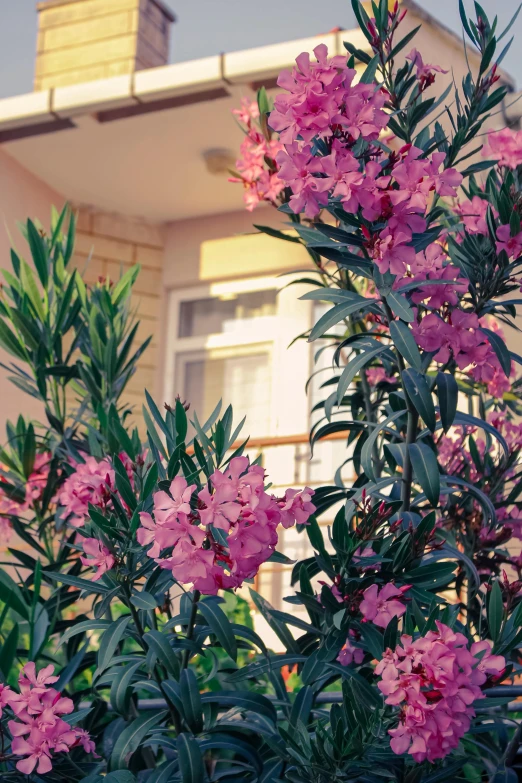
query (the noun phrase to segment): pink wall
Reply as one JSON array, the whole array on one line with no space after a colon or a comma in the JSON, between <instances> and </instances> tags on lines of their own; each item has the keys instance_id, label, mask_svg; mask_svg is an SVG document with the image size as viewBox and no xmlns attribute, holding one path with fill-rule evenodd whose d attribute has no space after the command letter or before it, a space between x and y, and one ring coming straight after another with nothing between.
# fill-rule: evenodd
<instances>
[{"instance_id":1,"label":"pink wall","mask_svg":"<svg viewBox=\"0 0 522 783\"><path fill-rule=\"evenodd\" d=\"M58 209L64 204L64 198L30 173L0 149L0 268L11 269L10 248L13 242L18 251L27 259L28 253L26 245L19 232L16 223L29 217L39 219L45 227L49 225L51 205L56 205ZM8 372L0 367L0 444L5 442L5 423L6 419L15 420L20 413L27 417L41 418L41 410L34 399L24 394L8 381ZM0 361L4 363L12 358L0 349Z\"/></svg>"}]
</instances>

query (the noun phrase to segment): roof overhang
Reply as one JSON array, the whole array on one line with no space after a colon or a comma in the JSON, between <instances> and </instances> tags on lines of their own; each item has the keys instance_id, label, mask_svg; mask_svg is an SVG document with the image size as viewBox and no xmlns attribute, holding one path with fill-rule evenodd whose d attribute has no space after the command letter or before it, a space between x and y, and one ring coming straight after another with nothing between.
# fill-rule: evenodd
<instances>
[{"instance_id":1,"label":"roof overhang","mask_svg":"<svg viewBox=\"0 0 522 783\"><path fill-rule=\"evenodd\" d=\"M357 48L368 50L368 43L362 32L358 30L343 31L145 70L122 76L58 88L0 100L0 145L19 163L70 201L157 222L163 222L242 209L242 188L227 182L227 176L209 173L204 154L211 149L237 151L243 135L231 115L243 95L251 95L262 84L272 89L281 70L292 67L297 56L304 51L311 51L320 43L326 43L331 55L347 53L342 42L349 39ZM455 36L418 8L412 0L403 0L405 6L453 39L453 45L462 45Z\"/></svg>"},{"instance_id":2,"label":"roof overhang","mask_svg":"<svg viewBox=\"0 0 522 783\"><path fill-rule=\"evenodd\" d=\"M293 65L297 55L325 42L331 54L344 53L343 40L348 35L359 48L367 43L360 31L339 32L140 71L129 75L63 87L0 100L0 143L6 152L37 177L75 203L163 222L242 208L242 188L228 183L226 175L216 176L207 171L204 153L210 149L228 149L235 154L243 137L231 113L243 95L251 95L259 84L273 86L280 71Z\"/></svg>"}]
</instances>

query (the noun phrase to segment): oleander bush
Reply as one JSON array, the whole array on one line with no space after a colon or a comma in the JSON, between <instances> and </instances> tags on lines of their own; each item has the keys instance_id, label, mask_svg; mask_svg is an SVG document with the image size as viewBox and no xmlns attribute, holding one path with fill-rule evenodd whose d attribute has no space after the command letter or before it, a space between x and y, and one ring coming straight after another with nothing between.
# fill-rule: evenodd
<instances>
[{"instance_id":1,"label":"oleander bush","mask_svg":"<svg viewBox=\"0 0 522 783\"><path fill-rule=\"evenodd\" d=\"M14 385L40 402L41 423L22 416L8 427L1 455L0 534L8 550L0 574L0 768L3 781L87 781L91 783L375 783L434 783L441 781L516 783L522 725L504 686L519 681L522 638L522 445L520 357L506 346L505 329L516 333L522 259L522 132L486 130L506 93L498 70L507 42L477 2L474 20L461 13L467 44L480 56L479 68L437 96L434 85L442 67L426 64L401 27L404 12L379 0L370 19L358 0L351 2L367 44L364 52L346 41L347 56L329 57L324 45L298 57L293 72L283 72L274 104L263 89L235 113L246 133L233 179L243 184L248 209L266 200L288 218L288 230L256 226L278 240L301 244L309 257L306 298L328 306L304 338L332 357L310 435L311 446L332 433L346 433L346 457L328 486L273 492L260 457L255 459L230 408L217 407L206 423L180 398L159 405L145 392L146 441L141 439L123 393L142 353L130 300L138 268L88 287L71 267L76 220L67 208L53 215L49 235L30 219L23 228L32 263L14 251L0 302L0 343L12 357L5 366ZM314 555L294 565L287 611L272 607L251 586L263 562L289 562L277 549L279 530L294 526L309 540ZM271 650L254 628L245 595L277 636L279 649Z\"/></svg>"}]
</instances>

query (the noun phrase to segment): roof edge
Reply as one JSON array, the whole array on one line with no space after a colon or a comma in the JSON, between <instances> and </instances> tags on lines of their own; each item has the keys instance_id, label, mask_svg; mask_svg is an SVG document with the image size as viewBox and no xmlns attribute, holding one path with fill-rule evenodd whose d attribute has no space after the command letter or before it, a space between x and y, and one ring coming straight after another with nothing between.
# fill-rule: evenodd
<instances>
[{"instance_id":1,"label":"roof edge","mask_svg":"<svg viewBox=\"0 0 522 783\"><path fill-rule=\"evenodd\" d=\"M83 2L83 0L39 0L36 5L37 11L39 12L51 8L59 7L65 5L77 2ZM151 0L160 10L166 17L169 21L173 23L177 21L177 17L169 7L161 0Z\"/></svg>"}]
</instances>

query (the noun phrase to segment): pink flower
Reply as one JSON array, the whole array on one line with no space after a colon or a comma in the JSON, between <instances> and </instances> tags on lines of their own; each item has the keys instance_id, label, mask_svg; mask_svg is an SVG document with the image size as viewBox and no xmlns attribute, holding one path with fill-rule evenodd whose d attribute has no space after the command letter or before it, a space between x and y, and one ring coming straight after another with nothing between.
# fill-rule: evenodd
<instances>
[{"instance_id":1,"label":"pink flower","mask_svg":"<svg viewBox=\"0 0 522 783\"><path fill-rule=\"evenodd\" d=\"M41 689L45 689L47 685L52 684L58 680L58 677L53 675L54 667L51 663L36 673L36 667L34 662L28 662L22 669L19 679L19 684L21 688L30 687Z\"/></svg>"},{"instance_id":2,"label":"pink flower","mask_svg":"<svg viewBox=\"0 0 522 783\"><path fill-rule=\"evenodd\" d=\"M202 578L206 578L208 574L212 569L214 562L214 552L211 550L206 550L192 544L188 541L182 539L175 548L171 557L161 563L162 567L170 569L175 579L180 582L184 583L193 581Z\"/></svg>"},{"instance_id":3,"label":"pink flower","mask_svg":"<svg viewBox=\"0 0 522 783\"><path fill-rule=\"evenodd\" d=\"M394 651L388 649L374 671L382 679L378 684L387 704L400 708L398 727L389 730L391 748L397 754L409 753L418 764L426 761L433 762L446 756L458 745L461 738L468 731L474 714L473 702L484 697L480 686L486 682L487 677L501 674L505 666L505 658L491 655L491 644L487 641L474 643L469 650L466 637L437 621L437 629L415 640L404 634Z\"/></svg>"},{"instance_id":4,"label":"pink flower","mask_svg":"<svg viewBox=\"0 0 522 783\"><path fill-rule=\"evenodd\" d=\"M191 513L190 502L193 492L197 489L195 484L188 486L184 477L178 476L170 483L169 492L159 491L154 495L154 505L156 521L160 524L164 524L178 519L179 514L189 515Z\"/></svg>"},{"instance_id":5,"label":"pink flower","mask_svg":"<svg viewBox=\"0 0 522 783\"><path fill-rule=\"evenodd\" d=\"M11 749L14 756L20 757L16 764L16 768L25 775L31 775L35 769L38 774L46 774L52 770L53 758L54 753L67 752L77 744L81 744L87 753L93 753L95 749L94 744L86 731L69 725L61 716L72 713L74 706L71 699L63 697L49 685L59 679L53 675L54 668L51 664L37 673L34 662L29 662L23 669L19 679L19 693L0 685L0 707L6 707L14 713L15 719L7 721L12 738Z\"/></svg>"},{"instance_id":6,"label":"pink flower","mask_svg":"<svg viewBox=\"0 0 522 783\"><path fill-rule=\"evenodd\" d=\"M365 621L372 622L379 627L386 628L393 618L403 616L406 610L405 606L401 601L403 594L407 588L400 589L396 587L391 583L387 583L381 590L377 584L373 584L364 591L363 595L363 599L360 605L360 610Z\"/></svg>"},{"instance_id":7,"label":"pink flower","mask_svg":"<svg viewBox=\"0 0 522 783\"><path fill-rule=\"evenodd\" d=\"M490 131L482 150L482 156L488 158L497 159L500 166L504 166L511 169L516 169L522 162L522 132L507 128L497 131Z\"/></svg>"},{"instance_id":8,"label":"pink flower","mask_svg":"<svg viewBox=\"0 0 522 783\"><path fill-rule=\"evenodd\" d=\"M406 57L406 59L411 60L416 69L416 74L421 86L421 90L423 90L435 81L435 72L445 74L449 72L443 69L439 66L435 65L424 64L421 54L414 48Z\"/></svg>"},{"instance_id":9,"label":"pink flower","mask_svg":"<svg viewBox=\"0 0 522 783\"><path fill-rule=\"evenodd\" d=\"M315 491L307 487L303 490L287 489L285 493L285 500L284 504L280 504L281 514L281 523L284 528L290 528L294 524L306 524L310 516L315 513L316 509L315 505L311 502Z\"/></svg>"},{"instance_id":10,"label":"pink flower","mask_svg":"<svg viewBox=\"0 0 522 783\"><path fill-rule=\"evenodd\" d=\"M91 504L104 509L110 500L110 494L115 485L114 480L114 471L109 460L105 459L99 462L93 457L84 455L84 463L73 463L74 471L65 481L57 496L58 505L63 506L71 524L75 527L83 527L88 514L88 506Z\"/></svg>"},{"instance_id":11,"label":"pink flower","mask_svg":"<svg viewBox=\"0 0 522 783\"><path fill-rule=\"evenodd\" d=\"M502 225L497 228L497 238L496 247L497 253L504 251L506 252L509 258L518 259L522 253L522 231L515 236L511 236L510 225Z\"/></svg>"},{"instance_id":12,"label":"pink flower","mask_svg":"<svg viewBox=\"0 0 522 783\"><path fill-rule=\"evenodd\" d=\"M83 540L82 544L86 557L82 555L80 558L83 565L98 569L91 580L96 581L102 577L104 573L112 569L115 563L115 558L110 552L108 548L101 544L101 542L94 538L87 538Z\"/></svg>"},{"instance_id":13,"label":"pink flower","mask_svg":"<svg viewBox=\"0 0 522 783\"><path fill-rule=\"evenodd\" d=\"M30 775L34 769L40 774L45 774L52 770L51 754L46 740L46 736L35 729L29 738L25 739L18 737L13 737L11 748L14 755L19 756L24 756L25 758L17 762L16 767L22 774Z\"/></svg>"},{"instance_id":14,"label":"pink flower","mask_svg":"<svg viewBox=\"0 0 522 783\"><path fill-rule=\"evenodd\" d=\"M481 234L487 236L488 230L486 220L486 216L489 203L487 199L479 196L473 196L471 200L464 200L458 205L455 211L461 218L466 229L469 234Z\"/></svg>"},{"instance_id":15,"label":"pink flower","mask_svg":"<svg viewBox=\"0 0 522 783\"><path fill-rule=\"evenodd\" d=\"M363 650L352 645L348 638L345 644L337 657L337 661L343 666L348 666L354 663L358 665L363 662L365 654Z\"/></svg>"},{"instance_id":16,"label":"pink flower","mask_svg":"<svg viewBox=\"0 0 522 783\"><path fill-rule=\"evenodd\" d=\"M143 546L148 548L147 555L155 560L161 567L171 570L174 579L180 583L190 584L205 594L215 594L218 590L240 587L244 580L254 578L262 563L266 562L274 552L278 541L278 525L305 524L315 507L311 502L313 489L287 490L284 498L278 499L264 490L265 472L260 465L250 465L248 457L234 457L224 471L216 470L210 477L209 484L197 493L197 503L190 504L195 486L188 487L184 478L179 476L171 483L170 494L160 491L153 495L154 513L141 512L137 540ZM171 550L169 557L161 556L164 550Z\"/></svg>"},{"instance_id":17,"label":"pink flower","mask_svg":"<svg viewBox=\"0 0 522 783\"><path fill-rule=\"evenodd\" d=\"M205 507L200 512L201 520L204 525L213 525L217 528L226 531L230 530L230 526L237 521L241 512L241 506L235 502L237 497L237 493L232 486L220 485L212 495L206 487L197 494L200 501Z\"/></svg>"}]
</instances>

